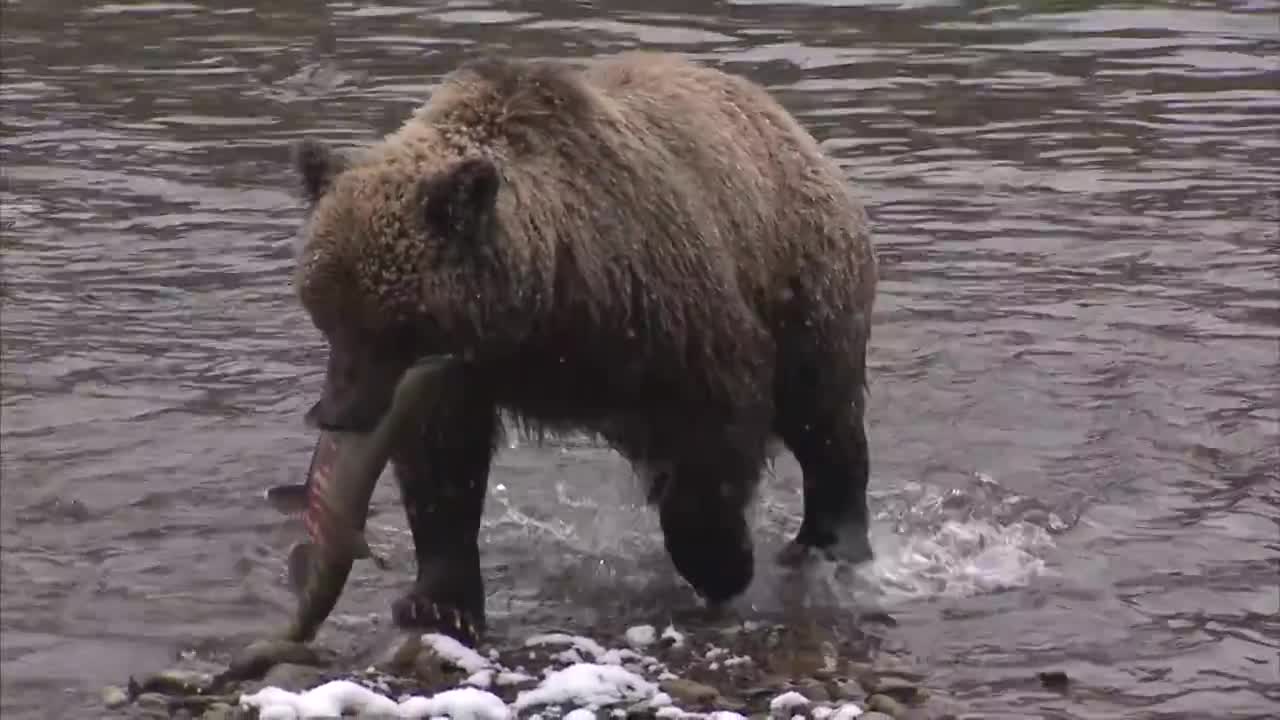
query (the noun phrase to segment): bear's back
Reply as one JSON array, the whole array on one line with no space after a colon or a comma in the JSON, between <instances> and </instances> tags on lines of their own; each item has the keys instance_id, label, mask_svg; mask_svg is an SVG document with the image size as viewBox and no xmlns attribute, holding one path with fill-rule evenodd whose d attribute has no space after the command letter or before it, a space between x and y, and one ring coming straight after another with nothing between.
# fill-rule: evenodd
<instances>
[{"instance_id":1,"label":"bear's back","mask_svg":"<svg viewBox=\"0 0 1280 720\"><path fill-rule=\"evenodd\" d=\"M503 178L497 204L507 287L531 320L521 363L546 361L548 378L564 364L563 347L592 348L590 363L562 369L567 385L626 387L653 394L657 378L667 378L672 398L708 394L734 406L765 390L774 351L772 332L788 311L782 304L802 293L818 334L852 333L847 316L865 292L870 251L861 210L848 192L838 168L821 153L815 141L765 91L747 80L665 54L637 52L589 62L579 69L565 63L485 59L465 64L450 74L400 131L387 139L381 161L411 162L420 176L428 176L458 158L479 155L493 160ZM609 369L599 383L587 382L594 366Z\"/></svg>"},{"instance_id":2,"label":"bear's back","mask_svg":"<svg viewBox=\"0 0 1280 720\"><path fill-rule=\"evenodd\" d=\"M662 52L629 52L575 66L560 62L486 59L463 64L448 77L409 123L430 127L452 154L484 153L497 160L510 191L504 209L517 241L528 242L529 261L549 260L547 242L573 242L583 264L612 263L619 257L642 263L646 248L719 286L731 281L763 311L780 274L815 251L829 257L859 256L865 230L861 208L850 195L840 170L822 153L816 142L769 94L751 81ZM807 248L796 242L824 231L831 242L847 241L848 247Z\"/></svg>"}]
</instances>

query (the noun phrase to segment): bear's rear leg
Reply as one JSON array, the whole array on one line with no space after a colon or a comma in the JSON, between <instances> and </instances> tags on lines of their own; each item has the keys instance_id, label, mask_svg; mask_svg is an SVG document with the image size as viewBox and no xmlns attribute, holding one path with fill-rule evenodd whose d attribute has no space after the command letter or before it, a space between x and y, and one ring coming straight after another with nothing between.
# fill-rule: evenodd
<instances>
[{"instance_id":1,"label":"bear's rear leg","mask_svg":"<svg viewBox=\"0 0 1280 720\"><path fill-rule=\"evenodd\" d=\"M753 488L758 481L761 464L762 441L758 447L717 450L706 446L697 448L675 463L669 477L664 478L658 503L660 523L666 549L677 571L713 609L746 590L752 579L754 567L753 544L745 513Z\"/></svg>"},{"instance_id":2,"label":"bear's rear leg","mask_svg":"<svg viewBox=\"0 0 1280 720\"><path fill-rule=\"evenodd\" d=\"M398 627L441 632L473 646L485 630L484 590L479 557L479 533L491 461L495 450L499 425L493 405L483 398L466 396L464 384L446 389L418 432L395 449L393 461L408 524L412 534L418 568L417 578L411 590L392 604L393 621Z\"/></svg>"},{"instance_id":3,"label":"bear's rear leg","mask_svg":"<svg viewBox=\"0 0 1280 720\"><path fill-rule=\"evenodd\" d=\"M787 399L788 408L778 418L779 434L798 461L803 473L803 519L796 537L779 553L778 562L791 566L800 565L813 549L827 558L856 564L872 559L873 555L869 540L867 489L869 473L869 450L860 403L831 404L823 403L824 409L796 404L797 398L793 396Z\"/></svg>"}]
</instances>

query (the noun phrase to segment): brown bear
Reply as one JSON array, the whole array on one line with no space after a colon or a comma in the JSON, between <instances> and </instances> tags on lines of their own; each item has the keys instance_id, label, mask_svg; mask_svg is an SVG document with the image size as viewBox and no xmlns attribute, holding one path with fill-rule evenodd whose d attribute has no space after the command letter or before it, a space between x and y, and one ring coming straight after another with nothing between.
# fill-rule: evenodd
<instances>
[{"instance_id":1,"label":"brown bear","mask_svg":"<svg viewBox=\"0 0 1280 720\"><path fill-rule=\"evenodd\" d=\"M485 59L456 68L396 132L348 157L310 139L294 146L294 159L308 207L295 282L301 303L329 345L323 396L307 414L309 425L360 432L378 422L400 373L417 358L438 352L455 355L444 395L424 410L424 423L392 455L418 563L417 581L391 611L400 626L436 629L473 644L485 626L478 534L503 410L530 427L585 430L605 440L647 476L667 551L677 571L712 607L738 596L753 579L753 545L745 515L774 438L782 439L803 470L803 517L798 533L778 559L797 563L811 551L854 562L868 560L868 445L864 429L865 360L878 272L866 216L838 168L804 129L760 86L739 77L660 53L632 52L575 66L559 62Z\"/></svg>"}]
</instances>

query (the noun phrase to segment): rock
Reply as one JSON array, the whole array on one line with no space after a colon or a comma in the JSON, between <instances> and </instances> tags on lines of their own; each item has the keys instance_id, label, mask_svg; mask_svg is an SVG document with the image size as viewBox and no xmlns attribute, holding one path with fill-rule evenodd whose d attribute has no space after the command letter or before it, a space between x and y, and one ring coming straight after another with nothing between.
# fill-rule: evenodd
<instances>
[{"instance_id":1,"label":"rock","mask_svg":"<svg viewBox=\"0 0 1280 720\"><path fill-rule=\"evenodd\" d=\"M142 708L147 708L162 707L167 710L169 703L169 698L161 693L153 692L146 692L139 695L135 700L136 705Z\"/></svg>"},{"instance_id":2,"label":"rock","mask_svg":"<svg viewBox=\"0 0 1280 720\"><path fill-rule=\"evenodd\" d=\"M261 682L262 686L273 686L295 692L303 691L319 684L324 671L313 666L290 663L284 663L275 666L264 676Z\"/></svg>"},{"instance_id":3,"label":"rock","mask_svg":"<svg viewBox=\"0 0 1280 720\"><path fill-rule=\"evenodd\" d=\"M1043 686L1049 689L1060 690L1064 689L1069 685L1070 681L1066 673L1062 671L1047 671L1045 672L1040 672L1038 676Z\"/></svg>"},{"instance_id":4,"label":"rock","mask_svg":"<svg viewBox=\"0 0 1280 720\"><path fill-rule=\"evenodd\" d=\"M845 665L845 671L847 675L860 681L863 677L873 673L874 668L871 663L856 661L848 661Z\"/></svg>"},{"instance_id":5,"label":"rock","mask_svg":"<svg viewBox=\"0 0 1280 720\"><path fill-rule=\"evenodd\" d=\"M868 699L867 704L870 709L881 712L896 718L901 718L906 716L907 712L907 708L895 698L882 694L875 694Z\"/></svg>"},{"instance_id":6,"label":"rock","mask_svg":"<svg viewBox=\"0 0 1280 720\"><path fill-rule=\"evenodd\" d=\"M858 715L858 720L896 720L893 716L877 711L873 711L869 712L866 712L859 716Z\"/></svg>"},{"instance_id":7,"label":"rock","mask_svg":"<svg viewBox=\"0 0 1280 720\"><path fill-rule=\"evenodd\" d=\"M101 695L103 703L108 709L116 709L128 704L129 698L125 690L117 686L108 686L102 689Z\"/></svg>"},{"instance_id":8,"label":"rock","mask_svg":"<svg viewBox=\"0 0 1280 720\"><path fill-rule=\"evenodd\" d=\"M767 679L761 679L766 683L741 690L741 694L752 701L759 700L767 696L773 696L778 694L777 685L767 682Z\"/></svg>"},{"instance_id":9,"label":"rock","mask_svg":"<svg viewBox=\"0 0 1280 720\"><path fill-rule=\"evenodd\" d=\"M815 679L804 679L798 685L797 690L803 695L810 700L817 703L824 703L831 701L831 696L826 687L819 681Z\"/></svg>"},{"instance_id":10,"label":"rock","mask_svg":"<svg viewBox=\"0 0 1280 720\"><path fill-rule=\"evenodd\" d=\"M398 642L393 642L389 648L375 660L373 664L377 669L393 674L402 675L411 673L415 660L422 651L421 633L411 633Z\"/></svg>"},{"instance_id":11,"label":"rock","mask_svg":"<svg viewBox=\"0 0 1280 720\"><path fill-rule=\"evenodd\" d=\"M424 646L413 661L413 677L423 684L424 689L434 691L443 689L447 685L452 685L463 676L458 672L450 669L451 664L441 657L430 646Z\"/></svg>"},{"instance_id":12,"label":"rock","mask_svg":"<svg viewBox=\"0 0 1280 720\"><path fill-rule=\"evenodd\" d=\"M840 677L827 681L826 687L829 694L834 700L860 702L866 700L866 694L859 683L844 677Z\"/></svg>"},{"instance_id":13,"label":"rock","mask_svg":"<svg viewBox=\"0 0 1280 720\"><path fill-rule=\"evenodd\" d=\"M238 695L181 695L168 697L168 703L171 711L183 710L194 716L202 713L209 707L217 703L234 704L238 702Z\"/></svg>"},{"instance_id":14,"label":"rock","mask_svg":"<svg viewBox=\"0 0 1280 720\"><path fill-rule=\"evenodd\" d=\"M158 693L168 695L191 695L200 694L209 690L213 683L213 678L210 674L198 671L179 669L168 669L154 674L143 679L137 686L141 693Z\"/></svg>"},{"instance_id":15,"label":"rock","mask_svg":"<svg viewBox=\"0 0 1280 720\"><path fill-rule=\"evenodd\" d=\"M210 705L201 716L200 720L233 720L236 715L234 706L221 702Z\"/></svg>"},{"instance_id":16,"label":"rock","mask_svg":"<svg viewBox=\"0 0 1280 720\"><path fill-rule=\"evenodd\" d=\"M668 694L680 705L701 705L715 701L721 695L716 688L695 681L682 678L677 678L660 682L660 689Z\"/></svg>"},{"instance_id":17,"label":"rock","mask_svg":"<svg viewBox=\"0 0 1280 720\"><path fill-rule=\"evenodd\" d=\"M160 693L152 692L146 692L135 697L135 704L143 717L150 718L154 717L165 718L170 718L169 702L169 698Z\"/></svg>"},{"instance_id":18,"label":"rock","mask_svg":"<svg viewBox=\"0 0 1280 720\"><path fill-rule=\"evenodd\" d=\"M927 693L920 688L914 678L893 674L882 674L875 676L866 676L862 683L867 692L872 695L883 695L888 696L902 703L916 704L926 699Z\"/></svg>"},{"instance_id":19,"label":"rock","mask_svg":"<svg viewBox=\"0 0 1280 720\"><path fill-rule=\"evenodd\" d=\"M682 666L688 664L692 657L692 653L689 647L684 644L672 644L661 653L663 659L668 665L677 666Z\"/></svg>"}]
</instances>

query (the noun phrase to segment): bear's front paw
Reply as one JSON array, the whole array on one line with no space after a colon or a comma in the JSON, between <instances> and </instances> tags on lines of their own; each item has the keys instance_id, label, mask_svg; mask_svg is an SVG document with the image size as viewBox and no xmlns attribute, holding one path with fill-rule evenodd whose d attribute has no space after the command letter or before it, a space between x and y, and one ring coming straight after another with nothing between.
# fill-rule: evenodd
<instances>
[{"instance_id":1,"label":"bear's front paw","mask_svg":"<svg viewBox=\"0 0 1280 720\"><path fill-rule=\"evenodd\" d=\"M778 552L775 559L778 564L784 567L796 569L820 562L834 563L851 567L872 561L874 554L865 534L852 533L847 535L837 542L821 545L813 544L798 538L791 541Z\"/></svg>"},{"instance_id":2,"label":"bear's front paw","mask_svg":"<svg viewBox=\"0 0 1280 720\"><path fill-rule=\"evenodd\" d=\"M449 636L468 646L474 647L484 632L484 618L482 613L464 610L451 603L433 601L424 593L415 590L397 599L392 606L393 623L400 628L407 629L438 632Z\"/></svg>"}]
</instances>

